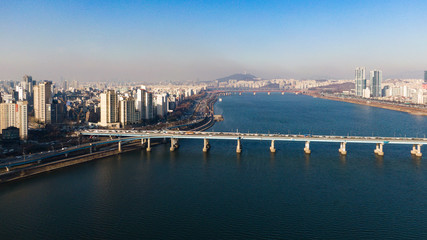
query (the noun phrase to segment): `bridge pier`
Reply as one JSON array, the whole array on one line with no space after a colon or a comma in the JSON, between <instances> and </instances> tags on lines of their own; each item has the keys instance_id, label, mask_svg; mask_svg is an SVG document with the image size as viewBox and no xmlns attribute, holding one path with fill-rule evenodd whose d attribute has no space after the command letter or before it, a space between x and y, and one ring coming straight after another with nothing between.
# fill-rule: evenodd
<instances>
[{"instance_id":1,"label":"bridge pier","mask_svg":"<svg viewBox=\"0 0 427 240\"><path fill-rule=\"evenodd\" d=\"M339 153L342 155L346 155L347 154L346 147L346 142L341 142L340 145Z\"/></svg>"},{"instance_id":2,"label":"bridge pier","mask_svg":"<svg viewBox=\"0 0 427 240\"><path fill-rule=\"evenodd\" d=\"M270 151L271 153L275 153L276 151L274 143L276 141L272 140L271 142Z\"/></svg>"},{"instance_id":3,"label":"bridge pier","mask_svg":"<svg viewBox=\"0 0 427 240\"><path fill-rule=\"evenodd\" d=\"M241 153L242 150L241 145L240 138L238 138L237 141L236 153Z\"/></svg>"},{"instance_id":4,"label":"bridge pier","mask_svg":"<svg viewBox=\"0 0 427 240\"><path fill-rule=\"evenodd\" d=\"M147 140L147 146L146 150L147 152L151 152L151 140L149 137Z\"/></svg>"},{"instance_id":5,"label":"bridge pier","mask_svg":"<svg viewBox=\"0 0 427 240\"><path fill-rule=\"evenodd\" d=\"M120 140L118 143L118 151L121 152L122 150L122 146L120 145L122 145Z\"/></svg>"},{"instance_id":6,"label":"bridge pier","mask_svg":"<svg viewBox=\"0 0 427 240\"><path fill-rule=\"evenodd\" d=\"M5 168L8 173L10 171L9 167L6 166Z\"/></svg>"},{"instance_id":7,"label":"bridge pier","mask_svg":"<svg viewBox=\"0 0 427 240\"><path fill-rule=\"evenodd\" d=\"M419 144L414 144L413 147L412 151L411 149L411 154L417 156L417 157L421 157L422 155L421 150L421 146L423 145Z\"/></svg>"},{"instance_id":8,"label":"bridge pier","mask_svg":"<svg viewBox=\"0 0 427 240\"><path fill-rule=\"evenodd\" d=\"M416 144L415 145L414 143L411 151L411 155L415 155L416 153Z\"/></svg>"},{"instance_id":9,"label":"bridge pier","mask_svg":"<svg viewBox=\"0 0 427 240\"><path fill-rule=\"evenodd\" d=\"M382 143L377 143L376 146L376 150L375 148L374 153L378 155L379 156L384 156L383 147L384 144Z\"/></svg>"},{"instance_id":10,"label":"bridge pier","mask_svg":"<svg viewBox=\"0 0 427 240\"><path fill-rule=\"evenodd\" d=\"M94 152L93 151L92 147L92 143L91 142L89 149L90 149L90 153Z\"/></svg>"},{"instance_id":11,"label":"bridge pier","mask_svg":"<svg viewBox=\"0 0 427 240\"><path fill-rule=\"evenodd\" d=\"M311 151L309 147L310 147L310 142L308 141L306 141L304 151L306 154L311 154Z\"/></svg>"},{"instance_id":12,"label":"bridge pier","mask_svg":"<svg viewBox=\"0 0 427 240\"><path fill-rule=\"evenodd\" d=\"M143 146L145 142L145 139L143 138L141 138L141 146Z\"/></svg>"},{"instance_id":13,"label":"bridge pier","mask_svg":"<svg viewBox=\"0 0 427 240\"><path fill-rule=\"evenodd\" d=\"M178 143L178 139L172 138L171 139L171 144L170 151L172 152L179 147Z\"/></svg>"},{"instance_id":14,"label":"bridge pier","mask_svg":"<svg viewBox=\"0 0 427 240\"><path fill-rule=\"evenodd\" d=\"M203 153L204 152L208 152L208 151L210 148L209 140L205 138L204 141Z\"/></svg>"}]
</instances>

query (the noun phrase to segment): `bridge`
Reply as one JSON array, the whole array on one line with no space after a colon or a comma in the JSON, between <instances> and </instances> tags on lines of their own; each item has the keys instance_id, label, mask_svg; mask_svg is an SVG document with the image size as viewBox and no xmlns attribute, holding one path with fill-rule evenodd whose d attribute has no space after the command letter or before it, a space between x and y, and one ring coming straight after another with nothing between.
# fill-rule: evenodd
<instances>
[{"instance_id":1,"label":"bridge","mask_svg":"<svg viewBox=\"0 0 427 240\"><path fill-rule=\"evenodd\" d=\"M383 147L385 144L412 145L410 152L413 156L422 157L421 146L427 143L427 138L376 137L362 136L346 136L316 135L270 134L227 132L178 131L164 130L153 131L137 130L106 130L96 129L94 130L84 130L79 132L80 135L87 136L93 136L108 137L108 140L93 142L49 152L45 153L34 154L14 159L4 159L0 160L0 169L5 169L7 173L11 169L25 168L27 166L33 166L45 162L51 162L58 161L54 159L66 160L69 154L79 155L87 152L91 154L102 148L109 147L108 151L122 152L122 145L133 147L139 145L143 147L147 152L151 152L152 140L170 140L170 151L175 151L179 146L179 139L196 139L203 140L202 152L208 152L210 148L209 140L223 140L236 141L236 151L238 154L242 152L242 141L267 141L271 142L269 149L272 153L276 152L275 141L300 142L304 143L303 151L307 154L311 154L310 143L322 142L335 143L339 144L338 152L342 155L347 155L346 144L371 144L375 145L374 153L378 156L383 156L384 152Z\"/></svg>"},{"instance_id":2,"label":"bridge","mask_svg":"<svg viewBox=\"0 0 427 240\"><path fill-rule=\"evenodd\" d=\"M85 150L89 150L89 153L91 153L98 147L104 146L110 144L118 143L119 147L119 152L121 151L121 147L122 143L125 143L141 139L142 138L136 137L130 137L123 139L112 139L79 145L54 151L50 151L45 153L41 153L33 154L22 157L20 156L14 159L4 159L0 160L0 169L5 168L7 172L9 169L14 167L27 165L30 164L40 163L45 160L51 159L56 157L60 157L64 156L66 158L69 154L80 151Z\"/></svg>"},{"instance_id":3,"label":"bridge","mask_svg":"<svg viewBox=\"0 0 427 240\"><path fill-rule=\"evenodd\" d=\"M310 143L320 142L337 143L339 144L338 152L342 155L347 155L346 144L375 144L374 153L379 156L384 156L383 146L386 144L412 145L411 154L418 157L422 157L421 146L427 143L427 138L388 137L348 136L314 135L270 134L247 133L229 132L223 132L173 131L165 131L161 130L155 131L131 130L96 130L85 130L80 132L81 135L92 136L96 136L119 137L124 139L117 141L119 150L121 147L121 141L126 141L140 139L142 144L146 144L146 150L151 152L151 139L170 139L171 144L170 151L173 151L179 147L178 143L179 139L198 139L203 140L203 151L207 152L210 147L209 140L213 139L220 140L231 140L236 141L236 152L241 154L242 148L242 141L267 141L272 142L269 149L273 154L276 150L275 141L300 142L305 142L303 151L307 154L311 154Z\"/></svg>"}]
</instances>

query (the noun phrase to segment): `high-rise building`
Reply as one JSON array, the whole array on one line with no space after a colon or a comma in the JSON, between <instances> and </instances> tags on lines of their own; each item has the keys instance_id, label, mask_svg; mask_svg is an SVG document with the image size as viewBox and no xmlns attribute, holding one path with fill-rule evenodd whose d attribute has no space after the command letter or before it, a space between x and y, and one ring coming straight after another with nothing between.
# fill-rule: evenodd
<instances>
[{"instance_id":1,"label":"high-rise building","mask_svg":"<svg viewBox=\"0 0 427 240\"><path fill-rule=\"evenodd\" d=\"M146 90L142 88L140 89L138 89L137 92L135 102L135 106L136 110L140 113L140 119L138 120L146 119L145 115L146 111L145 103L146 99Z\"/></svg>"},{"instance_id":2,"label":"high-rise building","mask_svg":"<svg viewBox=\"0 0 427 240\"><path fill-rule=\"evenodd\" d=\"M30 94L32 94L33 88L32 90L33 86L33 83L32 76L25 75L23 78L23 80L21 84L24 90L28 92Z\"/></svg>"},{"instance_id":3,"label":"high-rise building","mask_svg":"<svg viewBox=\"0 0 427 240\"><path fill-rule=\"evenodd\" d=\"M168 108L168 98L167 94L163 93L164 94L157 94L155 95L155 99L157 114L158 117L162 118L166 117Z\"/></svg>"},{"instance_id":4,"label":"high-rise building","mask_svg":"<svg viewBox=\"0 0 427 240\"><path fill-rule=\"evenodd\" d=\"M427 71L424 71L424 83L427 83Z\"/></svg>"},{"instance_id":5,"label":"high-rise building","mask_svg":"<svg viewBox=\"0 0 427 240\"><path fill-rule=\"evenodd\" d=\"M357 67L355 71L355 81L356 95L359 96L363 96L363 91L366 87L365 69L364 67Z\"/></svg>"},{"instance_id":6,"label":"high-rise building","mask_svg":"<svg viewBox=\"0 0 427 240\"><path fill-rule=\"evenodd\" d=\"M48 124L52 123L51 122L51 112L52 96L52 92L51 88L52 86L52 82L50 81L45 81L41 83L38 83L40 84L34 86L34 105L35 119L40 122Z\"/></svg>"},{"instance_id":7,"label":"high-rise building","mask_svg":"<svg viewBox=\"0 0 427 240\"><path fill-rule=\"evenodd\" d=\"M103 126L112 126L112 124L117 123L119 119L118 102L117 96L114 90L107 90L106 92L101 94L101 118L100 125Z\"/></svg>"},{"instance_id":8,"label":"high-rise building","mask_svg":"<svg viewBox=\"0 0 427 240\"><path fill-rule=\"evenodd\" d=\"M64 80L63 85L63 91L67 91L69 87L68 85L68 81L66 80Z\"/></svg>"},{"instance_id":9,"label":"high-rise building","mask_svg":"<svg viewBox=\"0 0 427 240\"><path fill-rule=\"evenodd\" d=\"M16 103L0 103L0 133L2 133L2 130L12 126L19 128L19 134L21 139L27 139L28 133L28 103L25 101L20 101Z\"/></svg>"},{"instance_id":10,"label":"high-rise building","mask_svg":"<svg viewBox=\"0 0 427 240\"><path fill-rule=\"evenodd\" d=\"M145 120L150 120L154 119L153 102L153 94L150 92L146 92L145 97L145 113L142 118Z\"/></svg>"},{"instance_id":11,"label":"high-rise building","mask_svg":"<svg viewBox=\"0 0 427 240\"><path fill-rule=\"evenodd\" d=\"M371 96L374 97L381 97L382 95L381 89L382 77L382 71L378 70L372 70L374 71L370 71L370 78L371 92Z\"/></svg>"},{"instance_id":12,"label":"high-rise building","mask_svg":"<svg viewBox=\"0 0 427 240\"><path fill-rule=\"evenodd\" d=\"M121 127L137 123L139 121L138 117L140 117L135 108L135 101L134 99L130 97L131 98L125 98L120 100L119 103L119 118Z\"/></svg>"}]
</instances>

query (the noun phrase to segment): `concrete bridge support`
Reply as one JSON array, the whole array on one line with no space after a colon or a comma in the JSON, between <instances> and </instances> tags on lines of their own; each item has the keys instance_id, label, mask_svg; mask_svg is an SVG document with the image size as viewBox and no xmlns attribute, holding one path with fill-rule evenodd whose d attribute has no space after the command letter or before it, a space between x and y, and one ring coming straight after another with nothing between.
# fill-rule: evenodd
<instances>
[{"instance_id":1,"label":"concrete bridge support","mask_svg":"<svg viewBox=\"0 0 427 240\"><path fill-rule=\"evenodd\" d=\"M204 141L203 153L204 152L208 152L208 151L210 148L209 140L205 138Z\"/></svg>"},{"instance_id":2,"label":"concrete bridge support","mask_svg":"<svg viewBox=\"0 0 427 240\"><path fill-rule=\"evenodd\" d=\"M122 150L122 145L120 140L118 143L118 151L121 152Z\"/></svg>"},{"instance_id":3,"label":"concrete bridge support","mask_svg":"<svg viewBox=\"0 0 427 240\"><path fill-rule=\"evenodd\" d=\"M90 149L90 153L94 152L93 151L92 147L92 143L91 142L89 149Z\"/></svg>"},{"instance_id":4,"label":"concrete bridge support","mask_svg":"<svg viewBox=\"0 0 427 240\"><path fill-rule=\"evenodd\" d=\"M151 152L151 140L149 137L147 140L147 146L146 150L147 152Z\"/></svg>"},{"instance_id":5,"label":"concrete bridge support","mask_svg":"<svg viewBox=\"0 0 427 240\"><path fill-rule=\"evenodd\" d=\"M375 148L374 153L378 155L379 156L384 156L383 147L384 144L382 143L377 143L376 146L376 150Z\"/></svg>"},{"instance_id":6,"label":"concrete bridge support","mask_svg":"<svg viewBox=\"0 0 427 240\"><path fill-rule=\"evenodd\" d=\"M417 157L421 157L422 155L421 150L421 146L423 145L419 144L417 145L415 144L414 143L413 148L411 151L411 154L417 156Z\"/></svg>"},{"instance_id":7,"label":"concrete bridge support","mask_svg":"<svg viewBox=\"0 0 427 240\"><path fill-rule=\"evenodd\" d=\"M345 155L347 154L346 147L346 142L341 142L340 145L339 152L341 155Z\"/></svg>"},{"instance_id":8,"label":"concrete bridge support","mask_svg":"<svg viewBox=\"0 0 427 240\"><path fill-rule=\"evenodd\" d=\"M172 138L171 139L171 144L170 151L172 152L179 147L178 143L178 139Z\"/></svg>"},{"instance_id":9,"label":"concrete bridge support","mask_svg":"<svg viewBox=\"0 0 427 240\"><path fill-rule=\"evenodd\" d=\"M10 171L9 167L6 166L5 168L8 173Z\"/></svg>"},{"instance_id":10,"label":"concrete bridge support","mask_svg":"<svg viewBox=\"0 0 427 240\"><path fill-rule=\"evenodd\" d=\"M276 151L274 143L276 141L272 140L271 142L270 151L271 153L275 153Z\"/></svg>"},{"instance_id":11,"label":"concrete bridge support","mask_svg":"<svg viewBox=\"0 0 427 240\"><path fill-rule=\"evenodd\" d=\"M309 147L310 147L310 142L308 141L306 141L304 151L306 154L311 154L311 151Z\"/></svg>"},{"instance_id":12,"label":"concrete bridge support","mask_svg":"<svg viewBox=\"0 0 427 240\"><path fill-rule=\"evenodd\" d=\"M145 142L145 139L143 138L141 138L141 146L143 146Z\"/></svg>"},{"instance_id":13,"label":"concrete bridge support","mask_svg":"<svg viewBox=\"0 0 427 240\"><path fill-rule=\"evenodd\" d=\"M241 145L240 138L238 138L237 141L236 153L241 153L242 149Z\"/></svg>"},{"instance_id":14,"label":"concrete bridge support","mask_svg":"<svg viewBox=\"0 0 427 240\"><path fill-rule=\"evenodd\" d=\"M411 155L415 155L416 151L416 144L413 144L412 150L411 151Z\"/></svg>"}]
</instances>

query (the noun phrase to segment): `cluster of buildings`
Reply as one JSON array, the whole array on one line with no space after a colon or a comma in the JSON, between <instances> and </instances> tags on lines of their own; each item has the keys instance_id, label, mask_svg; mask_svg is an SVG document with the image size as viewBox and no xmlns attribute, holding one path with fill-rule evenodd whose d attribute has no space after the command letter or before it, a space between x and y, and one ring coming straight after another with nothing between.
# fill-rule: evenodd
<instances>
[{"instance_id":1,"label":"cluster of buildings","mask_svg":"<svg viewBox=\"0 0 427 240\"><path fill-rule=\"evenodd\" d=\"M28 128L42 128L48 124L55 124L59 126L79 124L96 125L102 127L122 128L129 125L154 123L158 120L166 119L168 113L173 111L180 102L206 88L206 85L175 85L171 84L147 87L143 86L135 87L127 83L121 85L116 83L80 83L76 81L63 81L56 85L51 81L36 81L30 76L25 75L21 81L0 81L0 133L3 139L8 138L28 139Z\"/></svg>"},{"instance_id":2,"label":"cluster of buildings","mask_svg":"<svg viewBox=\"0 0 427 240\"><path fill-rule=\"evenodd\" d=\"M355 90L354 94L359 97L368 98L373 98L381 100L419 104L427 104L427 71L424 72L424 80L420 79L388 79L383 82L382 71L378 70L372 70L369 75L369 79L366 79L366 71L364 67L357 67L355 70Z\"/></svg>"},{"instance_id":3,"label":"cluster of buildings","mask_svg":"<svg viewBox=\"0 0 427 240\"><path fill-rule=\"evenodd\" d=\"M284 79L278 78L274 79L266 80L257 79L251 80L241 80L229 79L231 80L221 82L217 81L210 85L211 88L228 89L255 89L266 89L289 90L306 90L312 88L327 86L334 84L342 84L347 82L351 82L351 80L330 80L332 79L324 80L306 80Z\"/></svg>"},{"instance_id":4,"label":"cluster of buildings","mask_svg":"<svg viewBox=\"0 0 427 240\"><path fill-rule=\"evenodd\" d=\"M149 92L145 86L141 86L141 87L130 89L126 91L107 90L100 94L100 102L99 106L100 110L100 121L96 124L101 127L118 128L122 128L128 125L132 125L150 122L160 119L165 119L168 113L173 111L179 101L191 96L200 92L205 87L186 88L182 89L177 87L171 88L164 87L152 88Z\"/></svg>"},{"instance_id":5,"label":"cluster of buildings","mask_svg":"<svg viewBox=\"0 0 427 240\"><path fill-rule=\"evenodd\" d=\"M380 70L374 70L370 71L370 77L367 81L366 76L366 69L363 67L358 67L355 71L355 92L356 96L368 98L373 97L381 97L382 95L381 89L382 77L382 71Z\"/></svg>"},{"instance_id":6,"label":"cluster of buildings","mask_svg":"<svg viewBox=\"0 0 427 240\"><path fill-rule=\"evenodd\" d=\"M26 75L20 83L16 84L3 85L0 94L0 133L3 135L14 136L17 131L20 139L27 139L28 135L28 116L33 112L35 121L40 123L47 124L51 123L52 111L52 90L51 92L52 82L48 81L43 81L39 83L33 81L31 76Z\"/></svg>"}]
</instances>

